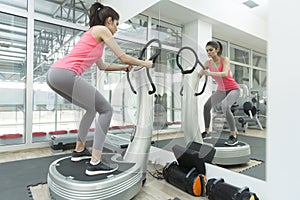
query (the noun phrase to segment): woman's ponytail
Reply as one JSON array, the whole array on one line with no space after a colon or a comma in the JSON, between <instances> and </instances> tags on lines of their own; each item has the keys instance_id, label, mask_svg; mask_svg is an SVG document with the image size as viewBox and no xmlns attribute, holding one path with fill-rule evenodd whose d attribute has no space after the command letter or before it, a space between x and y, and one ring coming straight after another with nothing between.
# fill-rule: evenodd
<instances>
[{"instance_id":1,"label":"woman's ponytail","mask_svg":"<svg viewBox=\"0 0 300 200\"><path fill-rule=\"evenodd\" d=\"M222 55L223 47L221 43L222 42L216 41L217 45L218 43L219 49L218 56L221 56Z\"/></svg>"},{"instance_id":2,"label":"woman's ponytail","mask_svg":"<svg viewBox=\"0 0 300 200\"><path fill-rule=\"evenodd\" d=\"M91 27L97 25L105 25L105 20L109 17L110 17L114 20L119 20L119 14L112 8L108 6L104 6L104 5L98 2L96 2L90 7L89 20L89 26Z\"/></svg>"}]
</instances>

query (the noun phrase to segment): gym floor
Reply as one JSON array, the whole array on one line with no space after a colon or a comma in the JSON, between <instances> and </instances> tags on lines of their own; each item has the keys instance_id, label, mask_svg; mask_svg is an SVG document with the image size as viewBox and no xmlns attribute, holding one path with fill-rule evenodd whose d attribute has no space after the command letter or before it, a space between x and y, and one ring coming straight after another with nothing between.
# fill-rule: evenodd
<instances>
[{"instance_id":1,"label":"gym floor","mask_svg":"<svg viewBox=\"0 0 300 200\"><path fill-rule=\"evenodd\" d=\"M154 173L158 170L161 171L164 166L158 165L154 165L149 162L148 167L147 180L144 186L137 196L133 200L158 199L166 200L181 199L199 199L199 197L194 197L169 184L164 180L159 180L153 177L150 173ZM4 163L12 161L23 160L27 159L44 157L62 154L67 154L72 152L72 150L66 150L62 152L56 153L52 153L50 146L45 148L31 149L19 151L7 152L0 153L0 163ZM46 185L41 185L30 188L33 198L33 199L44 200L49 200L48 189ZM163 131L153 135L153 140L161 140L174 138L179 137L183 137L183 133L175 129L174 130L170 129L169 131ZM238 134L256 137L266 138L266 129L262 131L254 129L247 129L245 133L241 132ZM206 199L205 197L201 198L202 199Z\"/></svg>"}]
</instances>

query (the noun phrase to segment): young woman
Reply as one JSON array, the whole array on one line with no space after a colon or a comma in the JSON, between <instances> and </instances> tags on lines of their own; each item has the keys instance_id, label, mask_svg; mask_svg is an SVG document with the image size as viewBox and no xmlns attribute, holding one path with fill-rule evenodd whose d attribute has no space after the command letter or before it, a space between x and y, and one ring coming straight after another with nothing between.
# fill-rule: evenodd
<instances>
[{"instance_id":1,"label":"young woman","mask_svg":"<svg viewBox=\"0 0 300 200\"><path fill-rule=\"evenodd\" d=\"M227 57L222 56L222 46L220 42L214 41L209 41L206 45L206 50L210 59L204 63L205 69L200 71L200 76L207 75L205 76L210 76L216 81L217 85L217 89L211 96L207 101L204 106L204 114L205 130L202 134L203 139L212 138L208 131L211 119L211 113L210 115L211 108L215 106L216 104L221 103L222 111L225 115L228 124L230 129L230 135L228 139L224 144L231 145L235 145L238 143L237 136L235 120L232 112L231 111L231 107L236 101L239 97L240 93L239 86L235 80L232 77L230 73L230 63Z\"/></svg>"},{"instance_id":2,"label":"young woman","mask_svg":"<svg viewBox=\"0 0 300 200\"><path fill-rule=\"evenodd\" d=\"M130 56L124 53L114 39L113 35L117 30L119 15L115 10L110 7L97 2L90 7L89 18L89 23L90 27L88 31L83 34L78 42L70 52L64 57L53 64L47 73L47 82L50 88L63 97L74 104L82 108L86 111L80 122L78 136L75 149L72 154L71 160L76 162L85 159L90 159L85 172L88 175L93 175L115 171L117 167L111 167L101 161L101 156L107 132L112 118L113 110L109 103L96 88L83 79L80 75L95 63L99 70L114 71L118 70L129 71L132 69L132 65L139 66L152 67L152 61L143 61ZM104 64L101 58L103 53L104 45L109 47L124 65L108 65ZM92 155L85 146L86 137L97 112L99 116L95 124L95 133L93 143Z\"/></svg>"}]
</instances>

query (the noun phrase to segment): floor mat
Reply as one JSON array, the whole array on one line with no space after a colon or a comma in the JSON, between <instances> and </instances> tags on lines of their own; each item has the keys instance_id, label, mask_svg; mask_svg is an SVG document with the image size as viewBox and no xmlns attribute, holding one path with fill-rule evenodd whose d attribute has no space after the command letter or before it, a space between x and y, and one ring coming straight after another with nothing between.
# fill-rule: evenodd
<instances>
[{"instance_id":1,"label":"floor mat","mask_svg":"<svg viewBox=\"0 0 300 200\"><path fill-rule=\"evenodd\" d=\"M58 155L47 157L38 158L23 160L4 163L0 163L0 180L4 180L6 181L1 181L0 185L0 189L1 199L24 200L30 200L31 197L27 188L34 184L45 183L47 180L48 169L50 165L53 161L57 159L69 155L67 154L65 155Z\"/></svg>"}]
</instances>

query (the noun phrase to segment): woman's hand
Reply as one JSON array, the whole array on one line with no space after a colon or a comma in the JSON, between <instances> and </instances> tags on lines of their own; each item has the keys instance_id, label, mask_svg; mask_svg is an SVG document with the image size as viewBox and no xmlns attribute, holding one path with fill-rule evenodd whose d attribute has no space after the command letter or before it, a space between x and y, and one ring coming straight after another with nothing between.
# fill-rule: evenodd
<instances>
[{"instance_id":1,"label":"woman's hand","mask_svg":"<svg viewBox=\"0 0 300 200\"><path fill-rule=\"evenodd\" d=\"M144 66L148 68L152 68L153 64L154 63L150 60L146 60L148 61L144 61L143 67Z\"/></svg>"},{"instance_id":2,"label":"woman's hand","mask_svg":"<svg viewBox=\"0 0 300 200\"><path fill-rule=\"evenodd\" d=\"M209 71L207 70L200 69L202 70L199 72L199 76L202 77L204 75L209 76Z\"/></svg>"},{"instance_id":3,"label":"woman's hand","mask_svg":"<svg viewBox=\"0 0 300 200\"><path fill-rule=\"evenodd\" d=\"M124 71L126 72L130 72L132 69L133 68L132 65L128 65L124 67Z\"/></svg>"}]
</instances>

